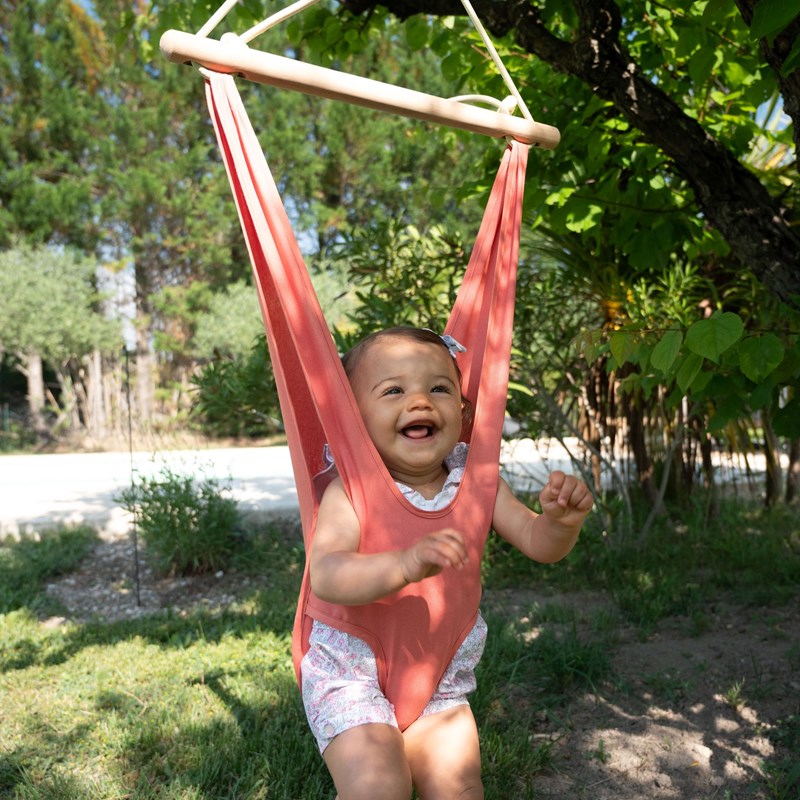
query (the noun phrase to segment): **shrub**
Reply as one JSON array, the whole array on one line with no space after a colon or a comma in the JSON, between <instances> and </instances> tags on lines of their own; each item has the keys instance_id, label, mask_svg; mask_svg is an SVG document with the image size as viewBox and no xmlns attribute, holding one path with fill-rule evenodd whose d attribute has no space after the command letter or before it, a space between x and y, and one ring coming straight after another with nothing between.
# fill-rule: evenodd
<instances>
[{"instance_id":1,"label":"shrub","mask_svg":"<svg viewBox=\"0 0 800 800\"><path fill-rule=\"evenodd\" d=\"M196 482L192 476L181 476L164 467L157 478L141 478L139 482L121 492L115 499L134 515L139 533L147 546L148 553L162 572L175 575L198 574L216 570L224 566L233 549L238 512L236 502L222 495L222 488L214 478Z\"/></svg>"}]
</instances>

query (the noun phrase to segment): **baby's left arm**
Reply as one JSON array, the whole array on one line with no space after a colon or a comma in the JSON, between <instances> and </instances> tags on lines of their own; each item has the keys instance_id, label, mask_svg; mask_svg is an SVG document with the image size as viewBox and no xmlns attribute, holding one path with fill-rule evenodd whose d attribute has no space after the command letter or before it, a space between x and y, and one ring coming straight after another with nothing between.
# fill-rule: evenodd
<instances>
[{"instance_id":1,"label":"baby's left arm","mask_svg":"<svg viewBox=\"0 0 800 800\"><path fill-rule=\"evenodd\" d=\"M566 556L574 546L585 518L593 504L593 497L587 486L575 477L555 470L549 477L539 496L543 514L537 514L516 498L505 481L500 479L493 517L493 527L496 532L531 559L544 563L552 563Z\"/></svg>"}]
</instances>

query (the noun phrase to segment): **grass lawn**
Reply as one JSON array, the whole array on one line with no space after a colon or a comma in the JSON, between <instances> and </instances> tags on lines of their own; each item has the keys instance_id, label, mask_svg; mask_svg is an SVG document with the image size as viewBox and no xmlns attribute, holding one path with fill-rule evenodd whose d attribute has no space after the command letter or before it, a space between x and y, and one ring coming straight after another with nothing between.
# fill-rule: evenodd
<instances>
[{"instance_id":1,"label":"grass lawn","mask_svg":"<svg viewBox=\"0 0 800 800\"><path fill-rule=\"evenodd\" d=\"M251 531L230 568L259 578L254 588L223 607L181 614L167 612L123 622L68 622L50 628L41 621L63 612L44 590L53 576L70 572L95 545L94 532L86 529L54 530L38 539L0 544L0 798L19 800L204 799L291 800L334 797L335 792L305 722L290 657L290 633L302 561L301 549L287 545L282 532L266 526ZM762 510L726 504L722 518L708 525L690 512L663 520L644 547L610 549L599 532L587 531L575 553L559 566L532 566L493 540L484 564L490 637L472 704L481 729L486 797L502 800L538 797L537 776L571 769L558 742L570 732L570 707L584 697L607 697L627 691L612 662L623 631L644 642L671 620L682 619L690 635L700 635L713 626L713 604L727 598L760 614L797 603L800 580L800 527L796 512ZM771 731L777 750L764 761L749 796L779 800L800 798L800 708L796 704ZM658 687L678 704L682 683L661 674L642 676L652 694ZM610 600L607 605L578 610L559 599L574 593L600 593ZM536 591L555 600L550 604L515 606L522 592ZM599 765L610 757L601 738L586 759ZM787 641L786 658L800 668L800 643ZM568 796L605 797L588 789Z\"/></svg>"}]
</instances>

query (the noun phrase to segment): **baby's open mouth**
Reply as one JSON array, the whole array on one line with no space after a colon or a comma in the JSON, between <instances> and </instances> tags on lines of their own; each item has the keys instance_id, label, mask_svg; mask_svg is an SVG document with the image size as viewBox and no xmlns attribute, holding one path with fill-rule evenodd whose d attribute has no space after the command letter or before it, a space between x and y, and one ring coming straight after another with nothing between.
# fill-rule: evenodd
<instances>
[{"instance_id":1,"label":"baby's open mouth","mask_svg":"<svg viewBox=\"0 0 800 800\"><path fill-rule=\"evenodd\" d=\"M434 431L433 426L429 425L412 425L403 429L402 434L408 438L415 439L423 439L432 436Z\"/></svg>"}]
</instances>

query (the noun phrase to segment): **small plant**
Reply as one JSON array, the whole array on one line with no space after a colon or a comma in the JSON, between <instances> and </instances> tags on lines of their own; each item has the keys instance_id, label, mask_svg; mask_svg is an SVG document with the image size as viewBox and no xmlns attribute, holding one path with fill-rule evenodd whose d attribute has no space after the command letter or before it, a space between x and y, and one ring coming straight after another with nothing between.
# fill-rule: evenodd
<instances>
[{"instance_id":1,"label":"small plant","mask_svg":"<svg viewBox=\"0 0 800 800\"><path fill-rule=\"evenodd\" d=\"M199 483L191 476L178 475L165 466L157 478L144 478L115 497L135 518L138 530L161 572L177 575L197 574L217 570L225 565L233 549L238 514L236 501L221 495L222 488L215 479L205 479Z\"/></svg>"},{"instance_id":2,"label":"small plant","mask_svg":"<svg viewBox=\"0 0 800 800\"><path fill-rule=\"evenodd\" d=\"M738 711L744 703L743 689L745 681L742 679L733 683L723 695L725 701L734 711Z\"/></svg>"},{"instance_id":3,"label":"small plant","mask_svg":"<svg viewBox=\"0 0 800 800\"><path fill-rule=\"evenodd\" d=\"M610 757L608 753L605 749L603 738L600 738L594 751L590 752L590 757L603 764L607 763Z\"/></svg>"},{"instance_id":4,"label":"small plant","mask_svg":"<svg viewBox=\"0 0 800 800\"><path fill-rule=\"evenodd\" d=\"M691 688L690 682L679 675L674 674L668 671L664 671L659 673L650 674L644 677L644 681L653 693L654 697L662 702L666 702L675 705L681 703L687 696Z\"/></svg>"},{"instance_id":5,"label":"small plant","mask_svg":"<svg viewBox=\"0 0 800 800\"><path fill-rule=\"evenodd\" d=\"M537 663L537 681L546 696L553 698L563 698L567 693L585 690L595 692L599 684L610 676L612 671L607 651L603 643L582 641L574 627L558 635L550 629L546 629L534 640L533 647Z\"/></svg>"}]
</instances>

